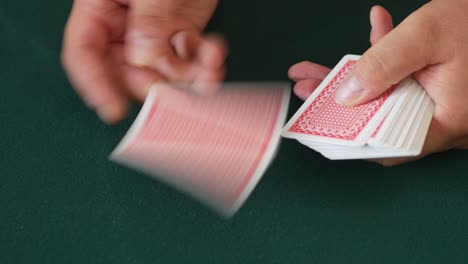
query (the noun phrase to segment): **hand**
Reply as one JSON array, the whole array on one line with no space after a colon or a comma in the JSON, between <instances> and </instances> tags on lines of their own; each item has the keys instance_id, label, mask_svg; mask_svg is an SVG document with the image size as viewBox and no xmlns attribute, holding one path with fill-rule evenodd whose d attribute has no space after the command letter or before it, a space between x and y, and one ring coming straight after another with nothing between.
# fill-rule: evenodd
<instances>
[{"instance_id":1,"label":"hand","mask_svg":"<svg viewBox=\"0 0 468 264\"><path fill-rule=\"evenodd\" d=\"M151 84L158 82L171 82L192 83L191 88L200 93L210 92L206 88L216 87L216 83L223 79L224 71L223 67L226 51L224 42L218 37L202 36L201 33L209 20L217 4L217 0L75 0L69 20L66 27L63 44L62 59L66 71L77 92L89 107L94 109L101 119L109 123L114 123L125 117L131 99L143 101Z\"/></svg>"},{"instance_id":2,"label":"hand","mask_svg":"<svg viewBox=\"0 0 468 264\"><path fill-rule=\"evenodd\" d=\"M374 160L386 166L390 166L406 162L434 153L456 148L468 149L468 49L464 44L468 42L468 31L465 26L468 22L468 0L434 0L413 13L393 30L391 15L381 7L374 7L371 11L371 42L373 46L360 58L352 75L336 94L335 98L338 103L351 106L362 104L378 96L394 84L411 75L424 87L436 105L434 114L421 155L417 157L405 158L391 158ZM300 98L305 99L329 71L326 67L311 63L305 62L293 65L289 71L290 78L296 81L295 92Z\"/></svg>"}]
</instances>

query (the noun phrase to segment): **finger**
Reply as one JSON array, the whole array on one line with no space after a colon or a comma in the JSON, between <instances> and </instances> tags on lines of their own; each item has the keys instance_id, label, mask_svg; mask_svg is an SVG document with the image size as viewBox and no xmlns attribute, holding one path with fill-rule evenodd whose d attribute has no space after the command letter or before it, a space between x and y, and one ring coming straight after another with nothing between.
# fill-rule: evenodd
<instances>
[{"instance_id":1,"label":"finger","mask_svg":"<svg viewBox=\"0 0 468 264\"><path fill-rule=\"evenodd\" d=\"M183 31L177 33L172 37L170 41L172 45L177 56L182 59L187 60L192 60L195 55L200 44L202 40L199 34L192 32Z\"/></svg>"},{"instance_id":2,"label":"finger","mask_svg":"<svg viewBox=\"0 0 468 264\"><path fill-rule=\"evenodd\" d=\"M173 19L177 16L176 12L178 3L174 1L169 1L139 0L131 3L128 21L128 31L126 36L127 50L127 60L131 65L151 68L166 76L173 81L188 81L193 79L193 70L190 63L177 55L170 41L172 37L178 31L197 32L196 28L191 25L185 24L182 19Z\"/></svg>"},{"instance_id":3,"label":"finger","mask_svg":"<svg viewBox=\"0 0 468 264\"><path fill-rule=\"evenodd\" d=\"M226 43L222 37L213 35L205 38L201 43L197 51L196 60L199 69L195 77L192 89L194 91L201 94L211 94L219 90L221 83L225 76L225 71L224 62L227 55L227 47Z\"/></svg>"},{"instance_id":4,"label":"finger","mask_svg":"<svg viewBox=\"0 0 468 264\"><path fill-rule=\"evenodd\" d=\"M190 61L193 63L194 71L194 77L193 81L183 87L200 94L210 94L216 92L220 87L219 83L223 80L225 72L224 67L224 62L227 52L227 45L222 37L213 35L203 38L198 34L186 32L179 32L172 37L171 42L178 56Z\"/></svg>"},{"instance_id":5,"label":"finger","mask_svg":"<svg viewBox=\"0 0 468 264\"><path fill-rule=\"evenodd\" d=\"M197 33L183 31L175 34L171 39L171 43L178 57L191 62L194 66L212 70L219 69L223 67L225 59L227 55L227 45L225 40L221 36L215 35L211 35L204 37Z\"/></svg>"},{"instance_id":6,"label":"finger","mask_svg":"<svg viewBox=\"0 0 468 264\"><path fill-rule=\"evenodd\" d=\"M427 65L431 63L437 62L438 55L434 53L433 47L438 45L433 43L439 40L433 34L431 27L433 23L429 16L426 16L421 10L409 17L401 24L384 37L366 52L358 61L353 73L336 92L335 98L338 103L351 106L362 104L378 96L391 86L397 83L410 74L423 68Z\"/></svg>"},{"instance_id":7,"label":"finger","mask_svg":"<svg viewBox=\"0 0 468 264\"><path fill-rule=\"evenodd\" d=\"M288 75L290 79L297 82L298 81L309 79L313 79L322 80L328 75L331 70L328 68L324 66L314 63L306 61L295 64L289 68L288 73Z\"/></svg>"},{"instance_id":8,"label":"finger","mask_svg":"<svg viewBox=\"0 0 468 264\"><path fill-rule=\"evenodd\" d=\"M370 41L373 46L379 40L387 34L393 29L393 24L392 17L388 11L384 8L380 6L374 6L370 12L370 22L371 26Z\"/></svg>"},{"instance_id":9,"label":"finger","mask_svg":"<svg viewBox=\"0 0 468 264\"><path fill-rule=\"evenodd\" d=\"M305 100L309 97L312 92L319 86L322 80L316 79L308 79L297 82L294 87L294 92L300 99Z\"/></svg>"},{"instance_id":10,"label":"finger","mask_svg":"<svg viewBox=\"0 0 468 264\"><path fill-rule=\"evenodd\" d=\"M65 69L69 77L77 92L83 99L88 106L94 109L102 120L109 123L114 123L122 119L126 115L128 104L123 95L117 90L122 84L116 74L109 56L108 44L111 34L106 26L95 14L94 10L84 2L76 1L65 31L62 55L62 61Z\"/></svg>"},{"instance_id":11,"label":"finger","mask_svg":"<svg viewBox=\"0 0 468 264\"><path fill-rule=\"evenodd\" d=\"M170 40L172 46L177 56L182 59L187 60L193 60L202 66L208 68L220 68L224 63L227 53L227 44L223 37L214 34L203 37L198 33L192 32L182 31L176 33Z\"/></svg>"},{"instance_id":12,"label":"finger","mask_svg":"<svg viewBox=\"0 0 468 264\"><path fill-rule=\"evenodd\" d=\"M124 56L124 49L123 44L119 43L112 44L112 55L114 62L118 65L120 65L120 69L122 73L122 78L125 84L126 90L129 96L130 96L141 102L145 100L149 89L154 83L159 82L166 82L165 78L153 70L131 66L126 63Z\"/></svg>"},{"instance_id":13,"label":"finger","mask_svg":"<svg viewBox=\"0 0 468 264\"><path fill-rule=\"evenodd\" d=\"M197 54L197 60L200 64L200 65L206 69L222 69L228 52L227 43L223 37L219 35L209 35L203 39L203 40L200 44Z\"/></svg>"},{"instance_id":14,"label":"finger","mask_svg":"<svg viewBox=\"0 0 468 264\"><path fill-rule=\"evenodd\" d=\"M129 92L131 96L140 102L144 102L144 101L147 96L148 92L152 85L159 82L167 82L167 80L160 75L155 72L151 70L139 68L127 65L128 64L122 64L121 67L123 78L125 82Z\"/></svg>"},{"instance_id":15,"label":"finger","mask_svg":"<svg viewBox=\"0 0 468 264\"><path fill-rule=\"evenodd\" d=\"M194 81L189 87L190 90L199 94L204 94L204 95L216 93L221 87L221 81L224 79L225 73L224 67L220 69L212 70L202 69L197 73Z\"/></svg>"}]
</instances>

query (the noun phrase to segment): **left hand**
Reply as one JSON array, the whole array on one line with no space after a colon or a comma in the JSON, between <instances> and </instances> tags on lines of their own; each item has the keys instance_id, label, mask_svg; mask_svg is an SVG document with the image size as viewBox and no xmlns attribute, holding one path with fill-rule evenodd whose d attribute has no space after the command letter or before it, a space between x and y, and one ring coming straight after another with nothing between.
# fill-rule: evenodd
<instances>
[{"instance_id":1,"label":"left hand","mask_svg":"<svg viewBox=\"0 0 468 264\"><path fill-rule=\"evenodd\" d=\"M421 155L416 157L394 158L379 159L375 161L385 166L391 166L411 161L433 153L456 148L468 149L468 49L464 44L468 42L468 31L465 26L468 22L468 0L433 0L412 14L394 29L391 16L384 8L377 6L372 8L370 17L372 29L370 35L370 41L373 46L361 56L352 75L334 97L339 104L353 106L365 103L377 97L394 84L411 75L423 86L436 105L435 111ZM289 70L289 77L297 82L293 90L298 97L305 100L325 77L331 69L309 62L302 62L292 66Z\"/></svg>"},{"instance_id":2,"label":"left hand","mask_svg":"<svg viewBox=\"0 0 468 264\"><path fill-rule=\"evenodd\" d=\"M130 102L134 100L144 101L150 86L156 82L189 83L188 88L197 93L209 93L214 91L223 78L224 72L224 60L227 52L225 42L218 37L204 35L203 31L217 4L217 0L75 0L65 31L62 52L62 61L66 72L76 91L87 105L96 112L101 119L108 123L116 123L126 116Z\"/></svg>"}]
</instances>

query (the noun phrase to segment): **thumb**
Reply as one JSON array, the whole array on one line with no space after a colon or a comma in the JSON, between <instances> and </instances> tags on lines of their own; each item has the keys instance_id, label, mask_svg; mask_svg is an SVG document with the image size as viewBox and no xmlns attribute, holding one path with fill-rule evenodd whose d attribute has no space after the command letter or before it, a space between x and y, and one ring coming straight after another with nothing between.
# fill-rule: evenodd
<instances>
[{"instance_id":1,"label":"thumb","mask_svg":"<svg viewBox=\"0 0 468 264\"><path fill-rule=\"evenodd\" d=\"M190 25L182 19L177 19L177 13L178 5L177 1L169 0L136 0L131 2L128 20L128 27L126 37L126 52L127 62L132 65L151 68L158 71L163 74L173 78L174 72L182 70L187 66L183 62L177 55L174 50L171 43L171 39L173 35L182 30L195 30L194 26Z\"/></svg>"},{"instance_id":2,"label":"thumb","mask_svg":"<svg viewBox=\"0 0 468 264\"><path fill-rule=\"evenodd\" d=\"M351 75L340 87L335 94L335 99L339 104L353 106L365 103L373 99L381 94L386 90L406 77L423 68L431 62L433 54L432 46L435 40L428 29L430 26L422 15L415 13L409 17L372 47L362 55Z\"/></svg>"}]
</instances>

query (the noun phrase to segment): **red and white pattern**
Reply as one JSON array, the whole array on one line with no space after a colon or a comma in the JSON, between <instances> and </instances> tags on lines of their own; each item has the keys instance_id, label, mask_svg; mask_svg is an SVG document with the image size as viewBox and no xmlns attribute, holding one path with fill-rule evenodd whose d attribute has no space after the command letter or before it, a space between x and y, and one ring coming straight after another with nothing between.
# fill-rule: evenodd
<instances>
[{"instance_id":1,"label":"red and white pattern","mask_svg":"<svg viewBox=\"0 0 468 264\"><path fill-rule=\"evenodd\" d=\"M289 91L282 88L260 89L254 86L238 89L225 89L213 96L197 96L173 89L159 89L157 95L145 102L147 108L139 127L131 138L118 153L116 159L152 174L190 193L194 196L227 214L233 213L256 183L272 157L280 136L279 132L286 116Z\"/></svg>"},{"instance_id":2,"label":"red and white pattern","mask_svg":"<svg viewBox=\"0 0 468 264\"><path fill-rule=\"evenodd\" d=\"M366 104L355 107L349 107L340 105L335 103L334 96L336 90L350 74L356 64L357 60L349 60L337 74L333 78L300 116L288 131L302 134L346 140L354 140L364 128L394 90L396 86L390 89L378 98Z\"/></svg>"}]
</instances>

